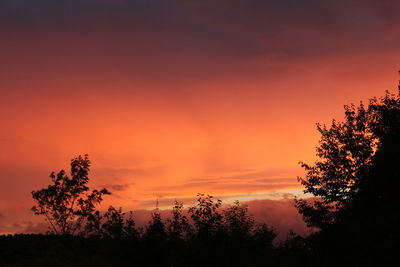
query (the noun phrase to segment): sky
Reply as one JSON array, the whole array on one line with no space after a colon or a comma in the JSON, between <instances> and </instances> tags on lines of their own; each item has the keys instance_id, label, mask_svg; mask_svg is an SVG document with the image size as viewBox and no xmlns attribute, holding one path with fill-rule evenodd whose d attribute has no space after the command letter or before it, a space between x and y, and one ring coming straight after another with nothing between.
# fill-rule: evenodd
<instances>
[{"instance_id":1,"label":"sky","mask_svg":"<svg viewBox=\"0 0 400 267\"><path fill-rule=\"evenodd\" d=\"M302 188L295 177L304 175L298 161L313 162L318 139L315 122L328 123L334 118L343 119L343 105L383 95L386 90L396 91L400 51L400 2L392 0L330 0L324 1L272 0L48 0L0 0L0 233L37 231L43 223L28 210L33 204L30 192L49 185L49 172L68 168L71 157L88 153L92 163L91 188L108 188L113 194L104 201L104 206L110 205L142 211L154 208L157 198L162 208L171 206L175 198L189 204L198 193L212 194L229 203L235 199L246 202L258 217L286 229L305 229L300 217L292 206L291 196L300 195Z\"/></svg>"}]
</instances>

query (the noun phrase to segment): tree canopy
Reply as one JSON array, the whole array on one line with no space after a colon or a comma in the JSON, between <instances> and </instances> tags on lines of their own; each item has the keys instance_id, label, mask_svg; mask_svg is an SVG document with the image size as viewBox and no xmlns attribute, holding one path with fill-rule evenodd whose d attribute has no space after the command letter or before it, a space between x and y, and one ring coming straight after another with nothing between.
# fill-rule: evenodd
<instances>
[{"instance_id":1,"label":"tree canopy","mask_svg":"<svg viewBox=\"0 0 400 267\"><path fill-rule=\"evenodd\" d=\"M400 203L397 192L400 180L400 95L391 94L387 92L382 98L372 98L367 107L361 103L357 108L355 105L345 106L345 119L341 122L333 120L331 127L317 124L317 128L321 135L321 139L317 151L318 160L312 165L301 163L306 171L306 176L298 179L305 188L304 193L310 193L316 198L312 201L304 199L296 200L296 206L308 225L322 230L312 237L312 243L319 255L329 256L333 253L338 256L332 263L344 260L362 265L381 264L384 258L396 257L397 253L395 249L400 238L400 215L397 210Z\"/></svg>"},{"instance_id":2,"label":"tree canopy","mask_svg":"<svg viewBox=\"0 0 400 267\"><path fill-rule=\"evenodd\" d=\"M106 189L90 191L88 184L90 167L91 163L87 155L83 156L79 156L71 160L70 176L68 176L64 170L59 171L56 175L53 171L50 175L51 183L48 187L36 191L32 191L32 196L36 203L31 209L37 215L44 215L50 227L51 231L57 234L73 234L81 228L84 221L87 217L95 212L95 206L100 203L105 195L111 193Z\"/></svg>"},{"instance_id":3,"label":"tree canopy","mask_svg":"<svg viewBox=\"0 0 400 267\"><path fill-rule=\"evenodd\" d=\"M302 167L306 170L306 176L298 179L305 188L304 192L312 194L319 199L312 202L304 200L297 200L297 206L308 225L322 229L336 222L343 209L353 204L355 198L370 179L371 169L377 157L389 143L398 142L400 122L400 97L387 92L385 96L379 99L375 98L371 99L367 108L361 103L357 108L355 105L345 106L345 118L343 122L333 120L331 126L317 124L317 129L321 135L319 145L316 149L318 160L312 165L301 162Z\"/></svg>"}]
</instances>

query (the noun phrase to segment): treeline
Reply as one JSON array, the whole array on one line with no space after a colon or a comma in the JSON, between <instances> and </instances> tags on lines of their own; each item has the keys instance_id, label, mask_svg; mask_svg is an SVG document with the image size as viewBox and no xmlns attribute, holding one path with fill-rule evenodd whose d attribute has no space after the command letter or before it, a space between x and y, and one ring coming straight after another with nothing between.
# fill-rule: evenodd
<instances>
[{"instance_id":1,"label":"treeline","mask_svg":"<svg viewBox=\"0 0 400 267\"><path fill-rule=\"evenodd\" d=\"M197 204L187 209L188 216L183 214L184 210L183 203L176 201L172 209L171 217L163 222L158 207L151 215L151 219L145 227L136 228L132 212L125 214L121 208L117 209L111 206L103 213L95 207L102 202L104 196L111 194L106 188L91 191L88 186L90 167L91 163L87 155L77 157L71 160L70 176L63 170L55 174L54 172L50 174L51 184L46 187L31 193L36 203L31 210L37 215L43 215L49 226L48 234L65 235L76 235L86 237L117 239L158 239L179 240L204 239L222 235L228 238L261 240L271 246L277 234L264 223L256 223L248 213L247 207L240 205L239 200L222 210L222 201L209 195L197 194Z\"/></svg>"},{"instance_id":2,"label":"treeline","mask_svg":"<svg viewBox=\"0 0 400 267\"><path fill-rule=\"evenodd\" d=\"M248 213L247 207L242 205L237 201L233 204L223 209L221 200L216 200L212 196L199 194L196 205L191 207L184 213L183 204L176 201L169 218L163 220L160 213L157 209L152 213L150 221L143 227L136 227L132 212L125 214L121 208L117 209L110 206L106 212L95 211L82 220L80 229L73 234L69 233L57 234L51 228L46 235L24 235L4 236L0 237L0 246L3 256L0 260L0 266L146 266L291 266L295 264L299 266L307 266L311 264L306 245L306 239L290 232L286 240L274 243L277 233L265 223L257 223ZM67 222L75 224L77 220ZM69 225L69 229L76 228Z\"/></svg>"},{"instance_id":3,"label":"treeline","mask_svg":"<svg viewBox=\"0 0 400 267\"><path fill-rule=\"evenodd\" d=\"M162 239L173 241L211 238L217 236L223 236L230 239L247 240L245 239L257 240L266 245L271 246L277 234L265 223L257 223L248 213L247 207L242 205L237 201L232 205L225 209L221 209L222 200L214 200L213 196L208 195L198 194L197 204L189 208L187 212L189 216L183 214L184 211L183 204L176 201L172 209L170 218L163 220L160 213L157 208L151 215L151 220L143 227L136 228L132 212L125 214L120 207L118 210L111 206L103 213L97 211L87 217L87 221L79 235L86 237L90 237L116 239L141 239L145 240L158 239Z\"/></svg>"},{"instance_id":4,"label":"treeline","mask_svg":"<svg viewBox=\"0 0 400 267\"><path fill-rule=\"evenodd\" d=\"M274 242L277 235L274 229L264 223L256 222L248 212L248 208L237 201L230 205L222 207L222 201L209 195L198 194L196 204L185 210L182 202L175 201L171 214L167 219L163 219L158 208L152 212L150 221L144 226L136 227L133 212L123 212L122 208L115 208L111 206L104 212L96 209L105 196L111 194L106 188L90 190L88 186L91 162L86 155L71 159L71 168L68 174L63 170L50 174L51 183L47 187L31 192L36 205L31 210L37 215L43 215L49 226L48 235L32 236L22 235L2 238L4 249L15 253L15 249L9 249L10 241L15 246L21 246L28 249L3 257L3 264L12 264L36 263L41 266L55 265L76 266L90 265L113 266L286 266L308 262L309 258L306 249L306 240L292 232L288 233L288 239L283 242ZM288 256L294 253L296 257Z\"/></svg>"}]
</instances>

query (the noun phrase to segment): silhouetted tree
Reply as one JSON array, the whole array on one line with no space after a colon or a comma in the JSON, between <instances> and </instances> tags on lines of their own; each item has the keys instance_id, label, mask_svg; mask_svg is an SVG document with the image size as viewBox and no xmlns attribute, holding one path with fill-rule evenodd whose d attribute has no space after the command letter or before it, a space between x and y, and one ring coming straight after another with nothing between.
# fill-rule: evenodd
<instances>
[{"instance_id":1,"label":"silhouetted tree","mask_svg":"<svg viewBox=\"0 0 400 267\"><path fill-rule=\"evenodd\" d=\"M262 247L272 248L274 239L275 239L277 235L273 228L269 227L266 223L261 223L256 226L254 231L253 238Z\"/></svg>"},{"instance_id":2,"label":"silhouetted tree","mask_svg":"<svg viewBox=\"0 0 400 267\"><path fill-rule=\"evenodd\" d=\"M103 236L102 227L102 221L103 217L100 212L100 211L97 210L87 216L86 223L83 230L80 234L87 237L95 237L99 238Z\"/></svg>"},{"instance_id":3,"label":"silhouetted tree","mask_svg":"<svg viewBox=\"0 0 400 267\"><path fill-rule=\"evenodd\" d=\"M145 239L150 242L159 240L159 241L167 239L166 238L166 234L165 225L163 221L162 220L161 215L158 209L158 207L151 215L151 219L148 224L145 231L144 236Z\"/></svg>"},{"instance_id":4,"label":"silhouetted tree","mask_svg":"<svg viewBox=\"0 0 400 267\"><path fill-rule=\"evenodd\" d=\"M131 240L137 240L139 237L139 232L136 228L136 226L135 222L133 218L133 212L131 211L129 212L129 216L130 217L126 218L123 229L125 238Z\"/></svg>"},{"instance_id":5,"label":"silhouetted tree","mask_svg":"<svg viewBox=\"0 0 400 267\"><path fill-rule=\"evenodd\" d=\"M37 215L44 215L51 228L51 231L57 234L73 234L80 229L85 219L95 211L95 206L101 202L104 194L111 194L106 189L89 191L88 183L89 179L90 161L87 154L83 157L79 156L71 160L70 178L63 169L55 175L54 171L50 176L52 183L48 187L36 191L32 191L32 198L36 201L36 205L32 207L32 211Z\"/></svg>"},{"instance_id":6,"label":"silhouetted tree","mask_svg":"<svg viewBox=\"0 0 400 267\"><path fill-rule=\"evenodd\" d=\"M110 206L107 211L103 214L99 211L95 211L87 217L86 223L82 232L81 233L82 236L112 239L117 239L115 240L123 239L136 240L139 236L139 232L135 227L135 223L132 211L129 212L129 217L126 218L126 214L122 212L122 208L116 209L114 207Z\"/></svg>"},{"instance_id":7,"label":"silhouetted tree","mask_svg":"<svg viewBox=\"0 0 400 267\"><path fill-rule=\"evenodd\" d=\"M205 237L214 234L219 231L222 225L222 221L223 217L218 211L222 204L221 200L214 201L213 196L201 194L198 194L197 205L189 208L189 212L196 228L197 234Z\"/></svg>"},{"instance_id":8,"label":"silhouetted tree","mask_svg":"<svg viewBox=\"0 0 400 267\"><path fill-rule=\"evenodd\" d=\"M116 239L121 239L125 236L124 229L125 222L124 221L124 217L125 213L123 213L121 208L117 209L113 208L115 207L110 206L103 216L104 220L105 220L102 226L102 229L103 237L107 238Z\"/></svg>"},{"instance_id":9,"label":"silhouetted tree","mask_svg":"<svg viewBox=\"0 0 400 267\"><path fill-rule=\"evenodd\" d=\"M310 193L319 198L312 203L310 203L305 200L298 200L296 204L300 212L304 217L308 225L319 228L323 228L335 222L337 218L335 214L351 203L359 190L360 182L366 175L372 162L372 158L379 146L381 139L376 133L375 128L383 123L376 120L376 106L381 104L376 99L372 99L367 109L362 103L357 108L353 105L345 106L345 118L344 122L333 121L330 129L325 125L317 124L317 129L321 135L320 143L316 150L319 159L312 165L301 162L302 167L307 171L305 178L298 178L302 185L306 187L304 193ZM380 102L382 103L394 97L387 94Z\"/></svg>"},{"instance_id":10,"label":"silhouetted tree","mask_svg":"<svg viewBox=\"0 0 400 267\"><path fill-rule=\"evenodd\" d=\"M317 254L324 260L327 266L332 266L340 262L361 266L382 266L384 260L397 255L395 248L400 240L400 215L397 211L400 201L396 194L400 179L400 96L387 93L384 97L371 99L367 108L361 104L357 109L353 105L345 108L345 122L339 122L333 121L331 128L317 126L322 136L317 152L319 159L313 166L302 164L307 172L305 178L299 178L300 182L306 187L305 193L311 193L319 199L311 203L306 200L297 200L297 207L308 225L322 229L310 237L311 243ZM329 263L325 261L333 252L337 256Z\"/></svg>"},{"instance_id":11,"label":"silhouetted tree","mask_svg":"<svg viewBox=\"0 0 400 267\"><path fill-rule=\"evenodd\" d=\"M230 205L228 209L224 210L223 213L225 228L230 236L237 238L244 238L249 237L252 233L255 223L254 219L248 214L248 207L240 205L239 201L236 200L233 205Z\"/></svg>"},{"instance_id":12,"label":"silhouetted tree","mask_svg":"<svg viewBox=\"0 0 400 267\"><path fill-rule=\"evenodd\" d=\"M185 239L192 234L192 228L187 217L186 216L182 214L183 210L183 204L177 201L175 201L174 206L171 213L172 213L172 218L166 221L168 237L173 240L176 239L180 240Z\"/></svg>"}]
</instances>

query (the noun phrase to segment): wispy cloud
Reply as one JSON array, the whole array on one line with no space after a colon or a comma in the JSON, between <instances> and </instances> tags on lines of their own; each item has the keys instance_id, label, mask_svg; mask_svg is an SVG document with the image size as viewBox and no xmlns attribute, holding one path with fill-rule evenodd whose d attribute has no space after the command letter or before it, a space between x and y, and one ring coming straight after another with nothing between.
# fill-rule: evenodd
<instances>
[{"instance_id":1,"label":"wispy cloud","mask_svg":"<svg viewBox=\"0 0 400 267\"><path fill-rule=\"evenodd\" d=\"M242 171L236 174L190 178L185 181L178 184L154 186L151 189L161 195L165 192L175 192L189 190L196 190L199 192L209 191L216 192L223 192L229 190L228 192L236 191L239 192L261 192L294 188L301 188L296 177L286 177L285 170L271 169L269 170L256 171L252 170Z\"/></svg>"}]
</instances>

